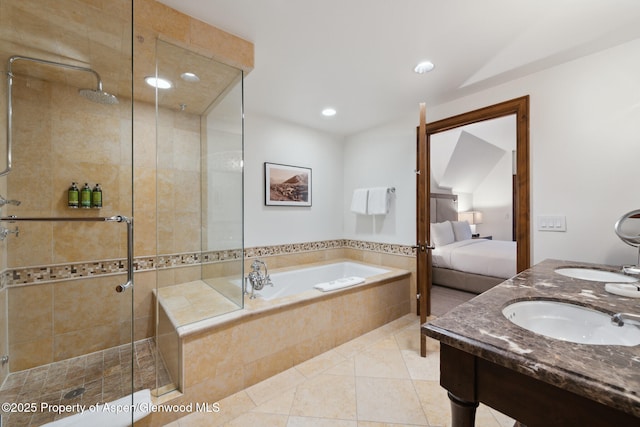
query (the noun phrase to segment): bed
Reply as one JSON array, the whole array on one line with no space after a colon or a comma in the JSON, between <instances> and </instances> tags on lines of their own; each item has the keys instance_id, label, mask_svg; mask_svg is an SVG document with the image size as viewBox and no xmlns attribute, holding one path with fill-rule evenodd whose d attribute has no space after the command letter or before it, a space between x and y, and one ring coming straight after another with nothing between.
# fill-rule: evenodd
<instances>
[{"instance_id":1,"label":"bed","mask_svg":"<svg viewBox=\"0 0 640 427\"><path fill-rule=\"evenodd\" d=\"M516 242L477 238L473 238L469 224L465 221L457 221L456 196L436 193L432 193L431 214L432 221L430 229L431 243L436 248L431 251L432 269L432 284L439 285L479 294L516 274Z\"/></svg>"}]
</instances>

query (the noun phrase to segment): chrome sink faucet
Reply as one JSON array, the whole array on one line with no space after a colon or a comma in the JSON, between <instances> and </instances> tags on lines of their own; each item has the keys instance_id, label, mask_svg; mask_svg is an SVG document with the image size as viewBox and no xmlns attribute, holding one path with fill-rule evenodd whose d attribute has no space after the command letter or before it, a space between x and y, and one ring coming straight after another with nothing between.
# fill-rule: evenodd
<instances>
[{"instance_id":1,"label":"chrome sink faucet","mask_svg":"<svg viewBox=\"0 0 640 427\"><path fill-rule=\"evenodd\" d=\"M640 315L633 314L629 313L617 313L612 316L611 321L614 324L621 327L625 324L625 320L635 321L636 322L640 322Z\"/></svg>"},{"instance_id":2,"label":"chrome sink faucet","mask_svg":"<svg viewBox=\"0 0 640 427\"><path fill-rule=\"evenodd\" d=\"M265 285L273 286L268 271L266 263L263 261L256 259L251 265L251 271L245 279L244 293L249 295L248 286L251 286L250 300L256 298L255 291L263 289ZM262 273L262 268L264 268L264 273Z\"/></svg>"}]
</instances>

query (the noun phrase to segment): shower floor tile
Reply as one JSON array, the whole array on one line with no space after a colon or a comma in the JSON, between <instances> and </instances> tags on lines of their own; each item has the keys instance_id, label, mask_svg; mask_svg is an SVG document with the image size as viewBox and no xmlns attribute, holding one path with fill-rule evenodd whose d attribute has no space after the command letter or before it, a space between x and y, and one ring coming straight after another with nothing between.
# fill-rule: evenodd
<instances>
[{"instance_id":1,"label":"shower floor tile","mask_svg":"<svg viewBox=\"0 0 640 427\"><path fill-rule=\"evenodd\" d=\"M0 411L2 417L1 426L22 427L38 426L73 414L71 413L60 414L48 409L53 405L89 405L112 401L131 393L133 380L133 390L152 389L170 384L171 379L161 359L159 359L157 380L156 384L156 355L154 342L151 338L134 342L133 374L132 378L132 362L131 345L124 345L66 360L10 374L0 389L0 403L17 404L13 407L20 410L15 412Z\"/></svg>"}]
</instances>

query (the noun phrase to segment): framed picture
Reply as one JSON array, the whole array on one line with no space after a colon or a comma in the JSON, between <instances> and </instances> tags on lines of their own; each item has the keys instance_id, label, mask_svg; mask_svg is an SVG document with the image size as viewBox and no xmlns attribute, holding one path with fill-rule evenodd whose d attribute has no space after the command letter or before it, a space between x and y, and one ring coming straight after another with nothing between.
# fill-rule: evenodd
<instances>
[{"instance_id":1,"label":"framed picture","mask_svg":"<svg viewBox=\"0 0 640 427\"><path fill-rule=\"evenodd\" d=\"M265 205L270 206L311 206L312 202L312 170L309 168L279 164L264 162L265 174Z\"/></svg>"}]
</instances>

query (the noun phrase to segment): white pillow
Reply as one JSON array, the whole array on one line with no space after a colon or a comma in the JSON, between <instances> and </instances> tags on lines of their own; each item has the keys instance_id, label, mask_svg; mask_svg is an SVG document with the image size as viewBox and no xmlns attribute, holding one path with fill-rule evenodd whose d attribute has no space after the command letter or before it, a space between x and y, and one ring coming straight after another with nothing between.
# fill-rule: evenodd
<instances>
[{"instance_id":1,"label":"white pillow","mask_svg":"<svg viewBox=\"0 0 640 427\"><path fill-rule=\"evenodd\" d=\"M439 223L433 223L430 225L431 239L432 243L437 247L446 245L455 242L455 238L452 226L450 221L446 221Z\"/></svg>"},{"instance_id":2,"label":"white pillow","mask_svg":"<svg viewBox=\"0 0 640 427\"><path fill-rule=\"evenodd\" d=\"M455 241L467 240L472 238L472 232L469 223L466 221L452 221L452 227L455 238Z\"/></svg>"}]
</instances>

